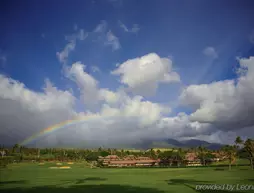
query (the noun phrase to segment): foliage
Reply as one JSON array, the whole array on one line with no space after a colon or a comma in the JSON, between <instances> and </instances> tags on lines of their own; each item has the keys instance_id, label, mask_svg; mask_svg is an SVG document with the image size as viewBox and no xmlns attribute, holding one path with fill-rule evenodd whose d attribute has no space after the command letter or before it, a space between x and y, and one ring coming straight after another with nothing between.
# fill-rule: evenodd
<instances>
[{"instance_id":1,"label":"foliage","mask_svg":"<svg viewBox=\"0 0 254 193\"><path fill-rule=\"evenodd\" d=\"M248 159L250 160L250 164L253 171L254 167L254 140L252 139L247 139L244 144L244 148L245 150L248 154Z\"/></svg>"},{"instance_id":2,"label":"foliage","mask_svg":"<svg viewBox=\"0 0 254 193\"><path fill-rule=\"evenodd\" d=\"M237 148L237 146L235 145L227 145L223 147L222 150L222 152L223 150L229 162L229 170L231 170L231 166L233 162L234 161L236 160Z\"/></svg>"}]
</instances>

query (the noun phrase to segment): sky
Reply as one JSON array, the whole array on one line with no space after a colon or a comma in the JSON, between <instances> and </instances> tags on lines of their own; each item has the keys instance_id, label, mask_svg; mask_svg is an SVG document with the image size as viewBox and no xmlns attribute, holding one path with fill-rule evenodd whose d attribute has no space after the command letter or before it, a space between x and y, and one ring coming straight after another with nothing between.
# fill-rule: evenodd
<instances>
[{"instance_id":1,"label":"sky","mask_svg":"<svg viewBox=\"0 0 254 193\"><path fill-rule=\"evenodd\" d=\"M19 143L44 129L64 121L78 118L88 120L63 128L34 140L32 145L41 146L94 146L111 145L116 146L134 144L147 139L160 140L170 138L179 140L196 139L219 143L233 143L235 136L254 137L254 10L254 2L250 0L242 1L238 0L232 1L227 0L217 1L197 0L191 1L177 0L78 0L74 1L64 0L25 1L2 0L0 6L0 142L8 145Z\"/></svg>"}]
</instances>

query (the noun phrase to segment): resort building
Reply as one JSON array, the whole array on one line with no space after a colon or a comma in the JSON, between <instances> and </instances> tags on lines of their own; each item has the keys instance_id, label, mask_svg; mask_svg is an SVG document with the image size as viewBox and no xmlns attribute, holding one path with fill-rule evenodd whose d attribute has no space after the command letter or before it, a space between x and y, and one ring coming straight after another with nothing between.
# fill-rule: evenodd
<instances>
[{"instance_id":1,"label":"resort building","mask_svg":"<svg viewBox=\"0 0 254 193\"><path fill-rule=\"evenodd\" d=\"M130 155L123 158L122 159L115 155L108 155L110 156L103 157L99 156L98 159L98 161L102 161L103 166L116 167L126 167L143 166L149 166L158 165L159 161L160 160L155 160L148 157L135 157L134 155Z\"/></svg>"}]
</instances>

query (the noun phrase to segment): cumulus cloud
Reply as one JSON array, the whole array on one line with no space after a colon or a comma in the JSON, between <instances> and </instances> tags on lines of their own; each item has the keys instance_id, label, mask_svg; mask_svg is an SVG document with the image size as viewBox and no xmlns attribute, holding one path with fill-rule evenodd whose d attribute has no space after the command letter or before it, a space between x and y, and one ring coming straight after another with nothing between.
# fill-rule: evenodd
<instances>
[{"instance_id":1,"label":"cumulus cloud","mask_svg":"<svg viewBox=\"0 0 254 193\"><path fill-rule=\"evenodd\" d=\"M3 143L9 144L14 142L19 142L26 137L35 133L48 126L65 120L75 115L75 112L71 110L75 102L75 97L73 97L71 93L67 91L63 91L59 90L55 87L47 80L43 89L43 92L37 92L30 90L23 84L5 76L1 75L0 76L0 124L1 128L0 132L2 144ZM14 141L10 141L11 138Z\"/></svg>"},{"instance_id":2,"label":"cumulus cloud","mask_svg":"<svg viewBox=\"0 0 254 193\"><path fill-rule=\"evenodd\" d=\"M119 20L118 23L121 28L126 32L133 33L137 33L140 29L139 25L137 24L133 24L132 28L129 29L128 27Z\"/></svg>"},{"instance_id":3,"label":"cumulus cloud","mask_svg":"<svg viewBox=\"0 0 254 193\"><path fill-rule=\"evenodd\" d=\"M141 57L140 58L130 59L118 66L118 68L113 71L112 74L121 76L121 83L128 85L129 89L135 93L140 94L145 96L148 95L154 95L159 83L165 83L178 82L180 81L180 77L177 73L173 71L172 66L172 61L167 58L160 58L156 53L152 53Z\"/></svg>"},{"instance_id":4,"label":"cumulus cloud","mask_svg":"<svg viewBox=\"0 0 254 193\"><path fill-rule=\"evenodd\" d=\"M102 107L98 113L90 113L87 111L80 113L75 112L74 108L75 98L70 92L60 90L53 86L49 80L45 80L45 85L42 92L37 92L30 90L23 84L14 80L1 75L0 78L0 104L1 108L0 112L1 124L1 130L0 134L3 142L8 144L8 140L19 142L31 135L38 132L42 129L48 127L53 124L78 116L97 117L94 121L88 121L84 124L75 125L70 128L63 129L61 132L56 132L37 141L37 145L57 145L61 142L65 144L76 144L85 140L91 145L97 145L102 143L107 144L129 144L142 138L147 135L147 127L156 134L156 128L149 128L159 120L163 114L170 111L171 109L149 101L145 101L140 95L132 98L121 92L115 93L107 89L97 89L106 103ZM80 86L87 85L95 80L85 74L80 73L81 69L85 67L80 64L74 64L72 69L70 69L70 73L78 74L75 79ZM84 88L89 92L89 89Z\"/></svg>"},{"instance_id":5,"label":"cumulus cloud","mask_svg":"<svg viewBox=\"0 0 254 193\"><path fill-rule=\"evenodd\" d=\"M249 59L244 58L239 60L240 68L243 68L245 73L241 73L237 80L227 80L216 82L210 84L196 85L191 85L186 88L183 92L180 97L182 104L189 105L195 110L191 115L191 121L197 121L203 123L210 123L218 126L219 129L227 131L240 129L245 127L249 127L254 125L254 121L253 117L254 113L254 103L253 99L254 93L254 57L247 58Z\"/></svg>"},{"instance_id":6,"label":"cumulus cloud","mask_svg":"<svg viewBox=\"0 0 254 193\"><path fill-rule=\"evenodd\" d=\"M218 58L218 54L215 49L214 47L207 47L203 50L203 54L206 55L206 56L211 58L214 59Z\"/></svg>"},{"instance_id":7,"label":"cumulus cloud","mask_svg":"<svg viewBox=\"0 0 254 193\"><path fill-rule=\"evenodd\" d=\"M46 79L42 91L34 91L29 89L22 83L14 80L3 75L0 75L0 132L1 143L10 144L17 143L30 136L51 125L70 119L79 117L82 118L87 117L86 121L75 124L45 136L36 140L37 146L59 146L59 145L83 147L96 147L104 145L118 147L122 145L132 145L146 139L163 139L167 138L182 139L200 139L212 142L231 142L238 135L250 137L254 135L253 111L254 107L253 103L254 89L253 84L254 80L254 57L239 60L241 72L236 80L228 80L216 82L210 84L196 85L191 85L185 88L180 97L182 104L192 107L193 113L189 115L182 113L170 117L171 107L150 101L139 95L135 95L131 96L123 90L119 89L115 91L105 88L100 88L97 80L87 72L84 64L77 62L65 70L65 75L71 80L75 82L80 92L80 100L86 104L99 103L99 107L96 111L92 111L87 107L81 112L77 112L75 108L79 99L74 96L71 92L59 89ZM133 61L138 69L148 65L148 68L153 72L143 70L149 83L170 82L171 78L167 77L172 73L172 65L169 59L161 58L155 54L151 54L143 57L130 60L123 63L118 67L124 69L123 72L132 68ZM134 76L134 82L127 82L132 79L124 78L129 86L137 84L138 79ZM153 61L157 64L157 68L149 67ZM142 72L136 69L132 72ZM159 79L157 73L163 78Z\"/></svg>"},{"instance_id":8,"label":"cumulus cloud","mask_svg":"<svg viewBox=\"0 0 254 193\"><path fill-rule=\"evenodd\" d=\"M75 62L71 67L66 69L65 73L67 77L71 79L72 81L76 82L80 90L81 94L82 101L87 104L93 104L97 102L98 98L98 85L97 87L98 82L92 76L85 72L85 70L86 66L79 62Z\"/></svg>"}]
</instances>

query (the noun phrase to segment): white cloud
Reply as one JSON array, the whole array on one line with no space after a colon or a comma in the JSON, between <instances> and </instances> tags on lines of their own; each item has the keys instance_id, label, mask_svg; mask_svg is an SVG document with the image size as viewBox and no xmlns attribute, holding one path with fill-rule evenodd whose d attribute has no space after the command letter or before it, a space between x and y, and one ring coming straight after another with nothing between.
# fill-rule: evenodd
<instances>
[{"instance_id":1,"label":"white cloud","mask_svg":"<svg viewBox=\"0 0 254 193\"><path fill-rule=\"evenodd\" d=\"M170 112L170 108L150 101L145 100L140 96L129 97L125 92L114 92L107 89L98 89L105 102L97 113L92 113L86 110L82 112L78 113L74 110L75 98L70 92L60 90L54 87L47 79L43 92L37 92L27 89L23 84L1 75L0 78L0 125L2 129L0 132L1 142L5 144L11 144L19 142L28 137L51 125L76 117L89 117L85 122L70 126L38 139L36 141L37 146L58 146L62 144L67 146L88 147L95 146L97 147L102 145L119 147L121 145L132 145L146 139L152 139L179 138L189 136L204 135L208 135L213 129L211 125L206 123L190 122L188 115L182 113L174 117L165 117L164 115ZM95 80L82 72L82 65L76 63L69 72L75 74L75 79L79 85L89 85L88 83L94 84ZM84 88L89 92L89 89Z\"/></svg>"},{"instance_id":2,"label":"white cloud","mask_svg":"<svg viewBox=\"0 0 254 193\"><path fill-rule=\"evenodd\" d=\"M57 55L58 59L60 62L65 64L66 63L70 52L74 50L76 46L76 42L74 41L70 41L61 52L57 52Z\"/></svg>"},{"instance_id":3,"label":"white cloud","mask_svg":"<svg viewBox=\"0 0 254 193\"><path fill-rule=\"evenodd\" d=\"M92 66L91 67L92 72L100 72L100 68L97 66L94 65Z\"/></svg>"},{"instance_id":4,"label":"white cloud","mask_svg":"<svg viewBox=\"0 0 254 193\"><path fill-rule=\"evenodd\" d=\"M180 77L177 73L172 70L172 61L167 58L160 58L156 53L151 53L142 57L128 60L120 65L117 69L112 72L112 74L121 76L121 83L128 85L129 89L138 94L145 95L150 95L154 94L157 88L159 83L163 83L178 82L180 81Z\"/></svg>"},{"instance_id":5,"label":"white cloud","mask_svg":"<svg viewBox=\"0 0 254 193\"><path fill-rule=\"evenodd\" d=\"M128 29L130 28L126 28L128 27L119 20L118 23L121 28L126 32L133 33L137 33L140 29L139 25L137 24L133 24L132 28Z\"/></svg>"},{"instance_id":6,"label":"white cloud","mask_svg":"<svg viewBox=\"0 0 254 193\"><path fill-rule=\"evenodd\" d=\"M59 90L55 87L47 80L42 92L36 92L28 89L21 83L0 74L0 125L1 127L0 136L6 136L1 138L2 143L6 143L9 144L14 142L8 140L12 139L16 142L19 142L29 135L31 135L52 124L60 122L65 120L75 115L75 112L71 110L75 102L75 98L67 91L63 91Z\"/></svg>"},{"instance_id":7,"label":"white cloud","mask_svg":"<svg viewBox=\"0 0 254 193\"><path fill-rule=\"evenodd\" d=\"M120 49L121 47L120 43L119 38L117 38L115 34L110 30L108 30L108 26L107 22L103 20L100 24L99 23L93 31L93 32L99 34L98 38L100 43L102 41L105 46L111 46L113 51Z\"/></svg>"},{"instance_id":8,"label":"white cloud","mask_svg":"<svg viewBox=\"0 0 254 193\"><path fill-rule=\"evenodd\" d=\"M120 95L122 94L120 93L115 92L108 90L110 89L100 89L99 94L99 98L109 104L115 104L119 102L120 102L121 97L124 97Z\"/></svg>"},{"instance_id":9,"label":"white cloud","mask_svg":"<svg viewBox=\"0 0 254 193\"><path fill-rule=\"evenodd\" d=\"M84 40L88 37L88 33L87 33L82 29L81 28L78 32L73 34L69 36L66 36L65 38L68 42L65 47L61 52L57 52L57 57L60 62L64 64L66 64L67 61L69 56L70 52L75 50L76 45L76 41L79 40Z\"/></svg>"},{"instance_id":10,"label":"white cloud","mask_svg":"<svg viewBox=\"0 0 254 193\"><path fill-rule=\"evenodd\" d=\"M211 58L214 59L218 58L218 54L215 49L214 47L207 47L203 50L203 54L206 55L206 56Z\"/></svg>"},{"instance_id":11,"label":"white cloud","mask_svg":"<svg viewBox=\"0 0 254 193\"><path fill-rule=\"evenodd\" d=\"M112 50L114 51L120 49L121 47L119 40L111 31L108 31L106 35L106 39L105 44L108 45L112 46Z\"/></svg>"},{"instance_id":12,"label":"white cloud","mask_svg":"<svg viewBox=\"0 0 254 193\"><path fill-rule=\"evenodd\" d=\"M86 72L86 66L78 61L65 70L66 76L71 80L75 82L80 91L80 98L86 104L98 103L100 107L91 113L87 105L81 113L75 110L78 100L71 92L56 88L50 81L46 80L42 91L32 91L23 84L0 74L0 138L2 143L16 143L51 125L76 117L89 117L85 122L70 126L44 137L36 142L38 146L42 145L47 146L64 144L83 147L109 145L117 147L123 145L134 144L146 139L164 139L168 138L183 139L189 138L206 140L212 142L231 142L238 135L252 137L254 125L253 119L254 109L253 97L254 93L254 57L246 59L240 59L241 73L236 81L231 80L215 82L210 84L196 85L191 85L185 88L180 98L182 103L195 109L191 115L180 113L175 116L170 116L171 108L167 106L147 100L140 95L129 96L125 91L120 89L113 91L108 88L100 88L99 83L94 77ZM145 86L157 85L162 82L180 81L179 77L170 77L173 72L171 59L161 58L155 54L150 54L143 57L126 61L117 68L117 74L121 72L121 80L130 87ZM141 77L141 81L134 75L138 73Z\"/></svg>"},{"instance_id":13,"label":"white cloud","mask_svg":"<svg viewBox=\"0 0 254 193\"><path fill-rule=\"evenodd\" d=\"M210 84L196 85L192 85L186 88L183 92L180 98L183 104L187 105L191 105L194 109L194 111L191 115L191 120L206 123L210 123L218 126L219 130L237 130L245 127L249 127L254 125L254 121L253 117L254 113L254 103L253 99L254 93L254 57L250 57L249 59L240 59L240 66L245 69L245 73L240 75L240 76L236 81L232 80L228 80L216 82Z\"/></svg>"},{"instance_id":14,"label":"white cloud","mask_svg":"<svg viewBox=\"0 0 254 193\"><path fill-rule=\"evenodd\" d=\"M100 22L100 25L99 23L93 31L94 32L98 33L102 33L106 31L107 27L107 22L103 20L103 21Z\"/></svg>"},{"instance_id":15,"label":"white cloud","mask_svg":"<svg viewBox=\"0 0 254 193\"><path fill-rule=\"evenodd\" d=\"M119 25L125 32L129 32L129 30L125 24L124 24L120 21L118 21Z\"/></svg>"},{"instance_id":16,"label":"white cloud","mask_svg":"<svg viewBox=\"0 0 254 193\"><path fill-rule=\"evenodd\" d=\"M82 101L87 104L93 104L97 102L98 98L98 90L97 86L98 82L92 76L85 72L85 68L86 66L79 62L75 62L71 67L66 69L66 76L72 80L77 83L77 84L80 89Z\"/></svg>"},{"instance_id":17,"label":"white cloud","mask_svg":"<svg viewBox=\"0 0 254 193\"><path fill-rule=\"evenodd\" d=\"M188 137L192 136L197 136L201 134L207 134L214 130L213 126L211 124L203 123L204 124L197 122L192 122L189 120L189 116L184 113L179 113L177 116L173 117L166 117L161 119L158 125L158 126L160 129L164 134L166 136L169 138L179 138L184 136L188 136Z\"/></svg>"}]
</instances>

